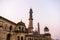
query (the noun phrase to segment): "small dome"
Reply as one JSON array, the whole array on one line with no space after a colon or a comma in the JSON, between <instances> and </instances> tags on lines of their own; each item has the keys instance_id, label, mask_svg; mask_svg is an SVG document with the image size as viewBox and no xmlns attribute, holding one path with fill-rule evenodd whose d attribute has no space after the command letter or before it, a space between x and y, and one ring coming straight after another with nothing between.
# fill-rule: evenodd
<instances>
[{"instance_id":1,"label":"small dome","mask_svg":"<svg viewBox=\"0 0 60 40\"><path fill-rule=\"evenodd\" d=\"M48 27L46 26L44 29L44 31L49 31Z\"/></svg>"},{"instance_id":2,"label":"small dome","mask_svg":"<svg viewBox=\"0 0 60 40\"><path fill-rule=\"evenodd\" d=\"M25 23L24 23L21 21L16 24L19 25L25 26Z\"/></svg>"}]
</instances>

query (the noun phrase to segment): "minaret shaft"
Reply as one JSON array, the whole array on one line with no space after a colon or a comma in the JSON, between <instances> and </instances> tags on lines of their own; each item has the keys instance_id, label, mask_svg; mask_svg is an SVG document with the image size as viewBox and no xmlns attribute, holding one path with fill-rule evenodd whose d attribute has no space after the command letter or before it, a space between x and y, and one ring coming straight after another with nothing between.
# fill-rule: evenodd
<instances>
[{"instance_id":1,"label":"minaret shaft","mask_svg":"<svg viewBox=\"0 0 60 40\"><path fill-rule=\"evenodd\" d=\"M31 20L29 20L29 28L33 29L33 21Z\"/></svg>"},{"instance_id":2,"label":"minaret shaft","mask_svg":"<svg viewBox=\"0 0 60 40\"><path fill-rule=\"evenodd\" d=\"M40 35L40 26L38 22L38 32Z\"/></svg>"}]
</instances>

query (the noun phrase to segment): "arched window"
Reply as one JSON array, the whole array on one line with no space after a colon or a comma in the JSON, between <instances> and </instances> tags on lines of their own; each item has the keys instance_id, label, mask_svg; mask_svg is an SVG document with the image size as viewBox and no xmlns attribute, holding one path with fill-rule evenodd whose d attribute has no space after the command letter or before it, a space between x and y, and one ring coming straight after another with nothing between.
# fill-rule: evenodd
<instances>
[{"instance_id":1,"label":"arched window","mask_svg":"<svg viewBox=\"0 0 60 40\"><path fill-rule=\"evenodd\" d=\"M21 37L21 40L23 40L23 37Z\"/></svg>"},{"instance_id":2,"label":"arched window","mask_svg":"<svg viewBox=\"0 0 60 40\"><path fill-rule=\"evenodd\" d=\"M12 30L12 26L10 26L10 30Z\"/></svg>"},{"instance_id":3,"label":"arched window","mask_svg":"<svg viewBox=\"0 0 60 40\"><path fill-rule=\"evenodd\" d=\"M0 22L0 27L4 26L2 25L4 24Z\"/></svg>"},{"instance_id":4,"label":"arched window","mask_svg":"<svg viewBox=\"0 0 60 40\"><path fill-rule=\"evenodd\" d=\"M25 28L23 27L22 26L22 31L25 31L23 29Z\"/></svg>"},{"instance_id":5,"label":"arched window","mask_svg":"<svg viewBox=\"0 0 60 40\"><path fill-rule=\"evenodd\" d=\"M7 34L7 36L6 40L10 40L10 38L11 34Z\"/></svg>"},{"instance_id":6,"label":"arched window","mask_svg":"<svg viewBox=\"0 0 60 40\"><path fill-rule=\"evenodd\" d=\"M21 29L19 26L19 31Z\"/></svg>"},{"instance_id":7,"label":"arched window","mask_svg":"<svg viewBox=\"0 0 60 40\"><path fill-rule=\"evenodd\" d=\"M17 40L20 40L20 37L18 35Z\"/></svg>"}]
</instances>

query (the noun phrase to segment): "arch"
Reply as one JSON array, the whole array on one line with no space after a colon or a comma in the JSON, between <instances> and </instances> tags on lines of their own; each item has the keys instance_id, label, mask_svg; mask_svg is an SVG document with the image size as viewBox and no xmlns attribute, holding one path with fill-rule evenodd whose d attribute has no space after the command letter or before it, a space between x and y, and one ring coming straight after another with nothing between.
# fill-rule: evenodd
<instances>
[{"instance_id":1,"label":"arch","mask_svg":"<svg viewBox=\"0 0 60 40\"><path fill-rule=\"evenodd\" d=\"M10 26L10 30L12 30L12 26Z\"/></svg>"},{"instance_id":2,"label":"arch","mask_svg":"<svg viewBox=\"0 0 60 40\"><path fill-rule=\"evenodd\" d=\"M22 31L25 31L23 29L25 28L23 27L22 26Z\"/></svg>"},{"instance_id":3,"label":"arch","mask_svg":"<svg viewBox=\"0 0 60 40\"><path fill-rule=\"evenodd\" d=\"M23 40L23 37L21 37L21 40Z\"/></svg>"},{"instance_id":4,"label":"arch","mask_svg":"<svg viewBox=\"0 0 60 40\"><path fill-rule=\"evenodd\" d=\"M11 34L7 34L6 40L10 40L10 38Z\"/></svg>"},{"instance_id":5,"label":"arch","mask_svg":"<svg viewBox=\"0 0 60 40\"><path fill-rule=\"evenodd\" d=\"M19 31L21 29L19 26Z\"/></svg>"},{"instance_id":6,"label":"arch","mask_svg":"<svg viewBox=\"0 0 60 40\"><path fill-rule=\"evenodd\" d=\"M20 40L20 39L19 35L17 38L19 39L16 40Z\"/></svg>"}]
</instances>

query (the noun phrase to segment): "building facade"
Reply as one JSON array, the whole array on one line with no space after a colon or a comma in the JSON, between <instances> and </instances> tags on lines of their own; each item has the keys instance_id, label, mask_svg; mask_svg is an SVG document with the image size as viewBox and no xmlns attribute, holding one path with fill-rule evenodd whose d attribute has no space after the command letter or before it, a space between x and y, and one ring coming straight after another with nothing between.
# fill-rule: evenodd
<instances>
[{"instance_id":1,"label":"building facade","mask_svg":"<svg viewBox=\"0 0 60 40\"><path fill-rule=\"evenodd\" d=\"M47 25L44 29L45 34L44 32L44 34L40 34L40 27L38 22L38 31L33 31L34 27L33 29L33 16L32 18L33 14L32 16L33 12L32 9L30 9L29 14L29 24L27 29L25 24L26 23L24 23L21 21L17 23L15 23L1 16L0 17L0 40L51 40L51 34L49 32L49 28L48 30Z\"/></svg>"}]
</instances>

